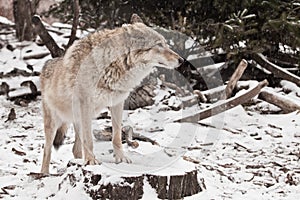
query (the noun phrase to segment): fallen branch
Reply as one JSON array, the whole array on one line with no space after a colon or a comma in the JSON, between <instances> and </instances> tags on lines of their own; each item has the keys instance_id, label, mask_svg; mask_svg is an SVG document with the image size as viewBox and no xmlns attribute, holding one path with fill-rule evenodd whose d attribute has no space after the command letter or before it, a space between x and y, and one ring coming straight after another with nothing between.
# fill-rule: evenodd
<instances>
[{"instance_id":1,"label":"fallen branch","mask_svg":"<svg viewBox=\"0 0 300 200\"><path fill-rule=\"evenodd\" d=\"M268 81L264 79L264 81L258 83L258 85L252 88L247 92L239 96L236 96L227 100L225 100L219 103L217 103L211 107L200 111L198 113L190 115L191 116L184 117L180 119L174 120L176 122L194 122L194 123L207 118L213 116L230 109L239 105L247 102L254 97L260 93L261 89L267 85L268 85Z\"/></svg>"},{"instance_id":2,"label":"fallen branch","mask_svg":"<svg viewBox=\"0 0 300 200\"><path fill-rule=\"evenodd\" d=\"M183 156L182 158L187 161L190 162L194 163L195 164L200 164L200 161L192 158L188 156Z\"/></svg>"},{"instance_id":3,"label":"fallen branch","mask_svg":"<svg viewBox=\"0 0 300 200\"><path fill-rule=\"evenodd\" d=\"M268 57L268 60L273 63L277 65L279 65L285 68L290 68L294 69L292 68L298 69L299 67L299 65L297 64L292 63L284 61L274 58Z\"/></svg>"},{"instance_id":4,"label":"fallen branch","mask_svg":"<svg viewBox=\"0 0 300 200\"><path fill-rule=\"evenodd\" d=\"M25 152L17 150L18 149L12 148L12 151L17 155L21 156L25 156L27 154Z\"/></svg>"},{"instance_id":5,"label":"fallen branch","mask_svg":"<svg viewBox=\"0 0 300 200\"><path fill-rule=\"evenodd\" d=\"M299 86L300 86L300 77L297 76L282 68L274 64L267 60L265 56L264 55L260 53L257 53L252 55L253 59L259 64L266 69L271 72L277 77L283 79L293 82Z\"/></svg>"},{"instance_id":6,"label":"fallen branch","mask_svg":"<svg viewBox=\"0 0 300 200\"><path fill-rule=\"evenodd\" d=\"M243 74L248 65L247 61L243 59L239 64L237 68L231 77L226 87L225 92L226 96L225 98L227 99L231 97L233 89L235 88L236 84Z\"/></svg>"},{"instance_id":7,"label":"fallen branch","mask_svg":"<svg viewBox=\"0 0 300 200\"><path fill-rule=\"evenodd\" d=\"M216 171L220 176L224 176L225 177L232 182L234 182L234 180L235 180L233 176L225 174L225 173L216 167L214 166L203 164L200 165L202 166L208 170L211 171Z\"/></svg>"},{"instance_id":8,"label":"fallen branch","mask_svg":"<svg viewBox=\"0 0 300 200\"><path fill-rule=\"evenodd\" d=\"M300 105L297 104L290 100L291 99L286 98L282 95L274 93L272 93L266 90L262 91L261 92L258 97L258 98L267 102L275 105L282 109L283 112L286 113L294 112L295 111L300 110Z\"/></svg>"},{"instance_id":9,"label":"fallen branch","mask_svg":"<svg viewBox=\"0 0 300 200\"><path fill-rule=\"evenodd\" d=\"M23 58L23 60L36 59L40 59L45 57L49 55L49 52L42 52L40 53L28 55L25 55Z\"/></svg>"},{"instance_id":10,"label":"fallen branch","mask_svg":"<svg viewBox=\"0 0 300 200\"><path fill-rule=\"evenodd\" d=\"M64 50L58 46L54 40L48 32L42 22L39 16L36 15L32 17L32 22L34 25L35 32L38 34L43 41L46 46L49 50L53 58L55 57L59 57L63 55L64 54Z\"/></svg>"},{"instance_id":11,"label":"fallen branch","mask_svg":"<svg viewBox=\"0 0 300 200\"><path fill-rule=\"evenodd\" d=\"M122 131L122 139L124 142L125 140L127 144L133 148L137 148L139 146L138 142L134 141L135 140L143 141L145 142L149 142L153 145L159 145L157 142L147 137L134 132L133 133L133 128L129 126L126 126L121 129ZM108 127L103 130L99 131L94 130L93 134L97 140L106 141L111 141L112 139L112 127Z\"/></svg>"},{"instance_id":12,"label":"fallen branch","mask_svg":"<svg viewBox=\"0 0 300 200\"><path fill-rule=\"evenodd\" d=\"M51 174L39 173L31 172L28 174L26 175L30 177L34 180L38 180L49 177L58 177L63 175L61 174Z\"/></svg>"}]
</instances>

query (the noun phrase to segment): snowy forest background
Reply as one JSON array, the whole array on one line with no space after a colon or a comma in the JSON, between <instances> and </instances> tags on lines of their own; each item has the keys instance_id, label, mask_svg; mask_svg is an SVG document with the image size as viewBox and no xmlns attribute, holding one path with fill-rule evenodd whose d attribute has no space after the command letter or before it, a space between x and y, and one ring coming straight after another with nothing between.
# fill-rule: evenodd
<instances>
[{"instance_id":1,"label":"snowy forest background","mask_svg":"<svg viewBox=\"0 0 300 200\"><path fill-rule=\"evenodd\" d=\"M252 52L259 52L271 55L275 58L280 57L279 52L280 47L285 45L291 48L295 54L293 57L299 57L299 51L295 51L300 44L299 15L299 0L282 1L284 0L250 0L240 1L236 0L230 1L224 0L220 1L216 0L209 1L203 0L186 0L164 1L155 0L151 1L136 0L120 1L117 0L109 1L86 0L88 1L79 1L80 8L79 23L79 27L83 29L93 28L98 29L117 27L128 22L132 13L136 13L141 16L147 24L155 25L174 30L177 30L197 40L207 50L214 50L221 47L227 54L234 55L248 54ZM74 10L72 0L62 0L55 4L51 5L49 10L39 14L46 17L52 16L58 19L63 23L72 23ZM26 11L33 15L40 1L34 0L28 5ZM244 45L237 45L242 41Z\"/></svg>"},{"instance_id":2,"label":"snowy forest background","mask_svg":"<svg viewBox=\"0 0 300 200\"><path fill-rule=\"evenodd\" d=\"M53 151L51 176L44 176L38 173L40 169L44 140L39 85L39 74L45 62L53 57L61 56L72 42L92 32L106 28L111 29L128 23L133 12L138 14L144 22L165 36L171 48L188 60L178 71L181 75L173 80L174 73L159 71L167 76L151 85L145 84L130 97L124 122L134 121L133 130L149 140L142 141L140 136L136 140L140 146L136 149L125 145L125 151L138 161L132 165L122 164L116 166L124 170L146 170L148 166L141 166L138 160L147 160L152 151L162 152L162 158L178 158L178 163L158 173L162 176L175 171L195 169L198 182L197 191L192 194L178 194L185 199L299 199L300 175L300 120L299 116L300 104L300 0L294 0L174 0L170 1L152 0L56 0L48 6L45 0L3 0L0 4L0 172L0 199L66 199L77 198L86 199L113 198L103 191L110 191L108 185L121 185L126 192L132 189L119 173L112 172L115 166L112 162L111 142L98 141L97 137L102 128L110 126L110 114L106 111L93 121L95 142L99 157L106 163L97 169L80 167L76 163L70 164L72 145L74 141L73 129L70 129L64 145L58 152ZM128 193L128 199L140 198L144 199L171 198L154 189L150 181L145 179L136 191ZM179 123L174 120L186 113L197 113L213 107L211 114L196 123ZM222 96L234 72L244 66L244 71L226 100ZM236 107L218 115L216 113L222 103L234 103ZM168 142L177 139L184 141L175 150L170 148ZM46 32L41 31L35 14L40 15ZM258 85L262 87L250 98L244 97ZM53 39L54 43L41 39L47 31ZM183 156L176 157L174 151L186 152ZM98 174L89 176L98 172L108 174L99 179ZM183 86L177 84L183 76L184 81ZM185 144L186 137L192 140ZM244 95L243 100L237 98ZM169 118L165 122L162 117Z\"/></svg>"}]
</instances>

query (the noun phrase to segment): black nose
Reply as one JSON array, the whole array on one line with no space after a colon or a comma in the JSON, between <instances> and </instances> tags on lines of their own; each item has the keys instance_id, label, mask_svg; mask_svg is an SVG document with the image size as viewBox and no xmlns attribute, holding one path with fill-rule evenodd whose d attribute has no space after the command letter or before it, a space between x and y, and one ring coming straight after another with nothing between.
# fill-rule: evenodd
<instances>
[{"instance_id":1,"label":"black nose","mask_svg":"<svg viewBox=\"0 0 300 200\"><path fill-rule=\"evenodd\" d=\"M185 62L185 61L181 56L178 60L179 64L181 64Z\"/></svg>"}]
</instances>

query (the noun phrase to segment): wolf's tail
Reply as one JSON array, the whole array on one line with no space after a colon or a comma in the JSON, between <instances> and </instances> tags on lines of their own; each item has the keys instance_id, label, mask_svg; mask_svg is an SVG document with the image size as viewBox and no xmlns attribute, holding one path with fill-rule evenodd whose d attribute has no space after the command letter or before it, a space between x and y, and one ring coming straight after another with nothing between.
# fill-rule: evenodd
<instances>
[{"instance_id":1,"label":"wolf's tail","mask_svg":"<svg viewBox=\"0 0 300 200\"><path fill-rule=\"evenodd\" d=\"M54 141L53 140L53 145L55 149L60 149L58 148L62 145L65 138L66 133L68 129L68 126L65 124L64 124L59 128L57 129Z\"/></svg>"}]
</instances>

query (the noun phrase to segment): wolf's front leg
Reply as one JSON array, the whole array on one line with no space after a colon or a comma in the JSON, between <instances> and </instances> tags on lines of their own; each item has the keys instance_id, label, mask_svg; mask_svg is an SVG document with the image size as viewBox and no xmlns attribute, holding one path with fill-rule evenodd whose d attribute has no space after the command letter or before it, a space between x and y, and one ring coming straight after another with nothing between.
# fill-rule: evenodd
<instances>
[{"instance_id":1,"label":"wolf's front leg","mask_svg":"<svg viewBox=\"0 0 300 200\"><path fill-rule=\"evenodd\" d=\"M76 136L75 143L73 147L73 153L75 158L80 158L82 155L81 148L83 148L83 152L85 163L85 164L89 165L93 165L98 164L100 163L97 161L93 152L93 142L91 130L92 117L92 113L91 104L88 100L88 97L85 101L81 101L80 103L76 105L76 101L73 102L73 106L74 122L73 121Z\"/></svg>"},{"instance_id":2,"label":"wolf's front leg","mask_svg":"<svg viewBox=\"0 0 300 200\"><path fill-rule=\"evenodd\" d=\"M121 135L121 126L122 120L123 106L124 102L123 102L111 107L112 124L113 130L112 142L113 144L114 154L116 163L124 162L131 163L132 161L124 155L122 144Z\"/></svg>"}]
</instances>

